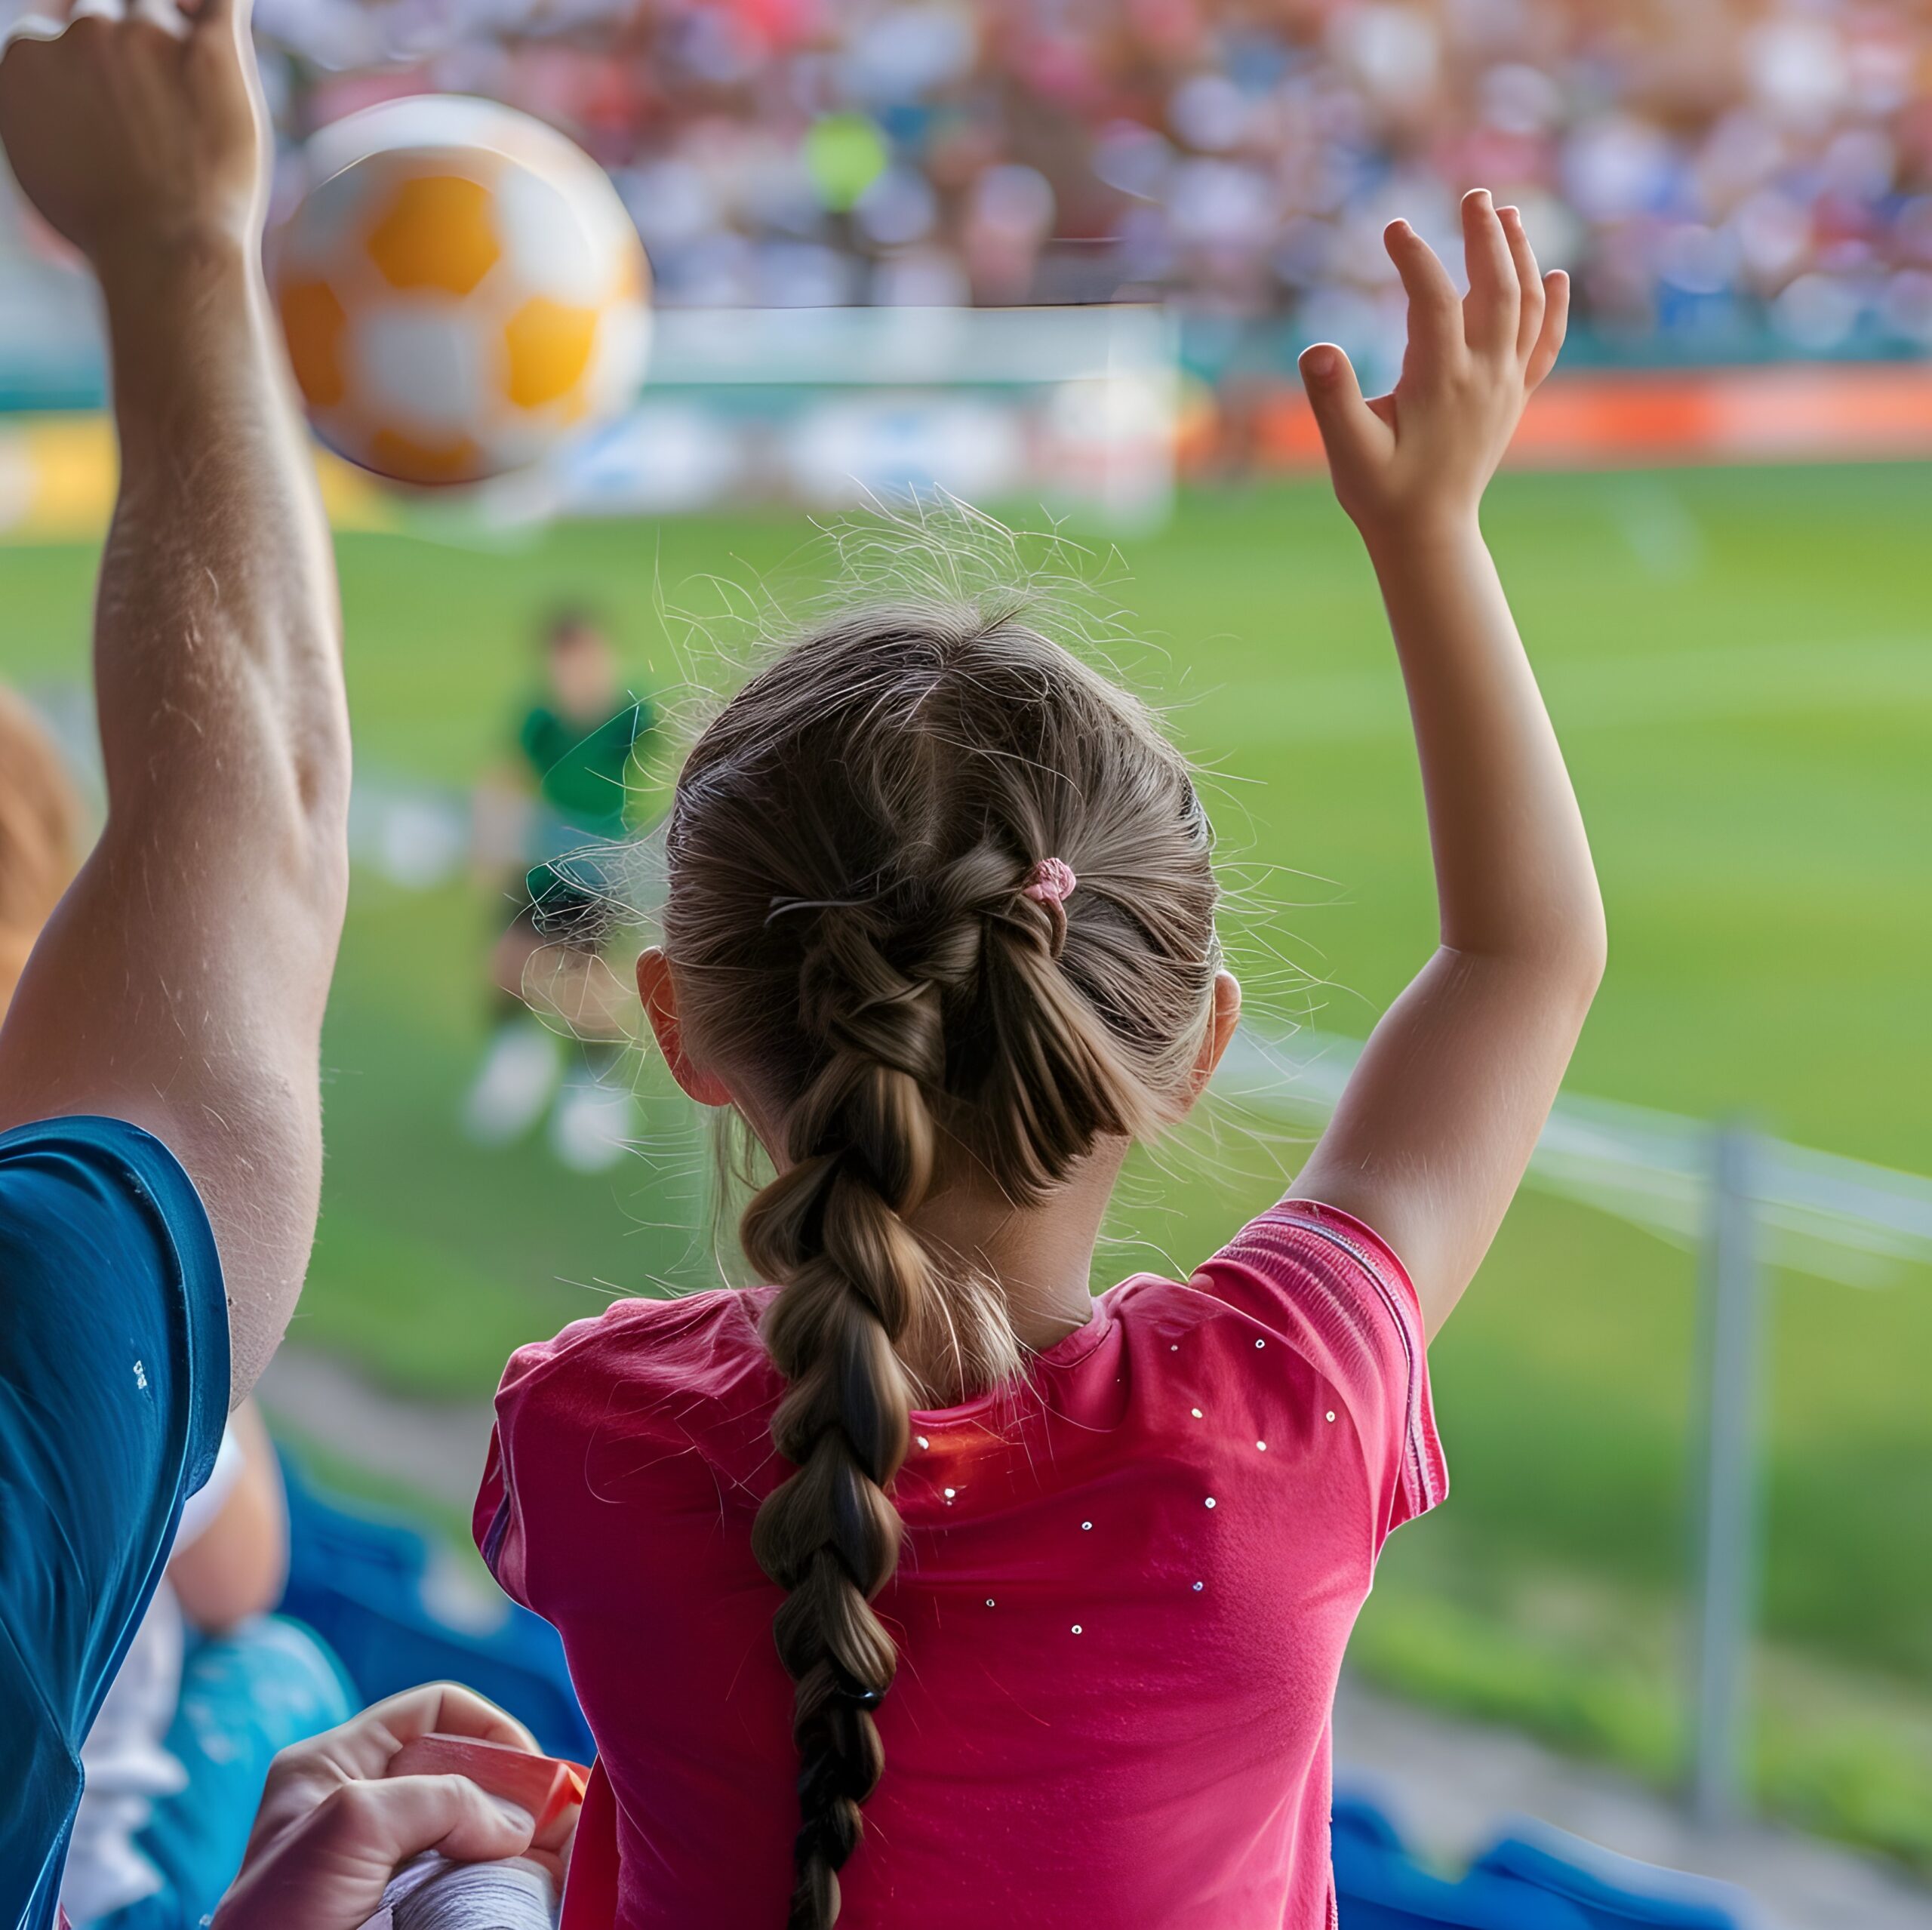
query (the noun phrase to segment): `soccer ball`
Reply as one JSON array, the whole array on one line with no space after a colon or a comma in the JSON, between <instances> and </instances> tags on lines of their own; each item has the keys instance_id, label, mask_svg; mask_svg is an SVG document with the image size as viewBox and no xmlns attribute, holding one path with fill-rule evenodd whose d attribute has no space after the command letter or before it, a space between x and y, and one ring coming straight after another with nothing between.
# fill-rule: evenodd
<instances>
[{"instance_id":1,"label":"soccer ball","mask_svg":"<svg viewBox=\"0 0 1932 1930\"><path fill-rule=\"evenodd\" d=\"M610 419L632 399L641 377L648 337L648 263L625 209L603 171L568 140L530 117L487 100L429 95L384 103L330 125L308 143L309 189L275 238L272 280L294 372L316 432L328 446L365 469L416 485L466 483L533 463L564 436Z\"/></svg>"}]
</instances>

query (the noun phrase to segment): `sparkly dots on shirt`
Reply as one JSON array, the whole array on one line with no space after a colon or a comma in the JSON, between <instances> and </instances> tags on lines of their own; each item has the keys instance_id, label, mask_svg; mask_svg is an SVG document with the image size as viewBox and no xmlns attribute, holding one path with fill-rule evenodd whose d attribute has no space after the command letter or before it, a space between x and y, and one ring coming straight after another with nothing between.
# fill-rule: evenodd
<instances>
[{"instance_id":1,"label":"sparkly dots on shirt","mask_svg":"<svg viewBox=\"0 0 1932 1930\"><path fill-rule=\"evenodd\" d=\"M1186 1279L1164 1267L1097 1304L1091 1326L1020 1383L946 1410L934 1433L909 1415L909 1458L891 1486L906 1522L900 1574L875 1606L923 1667L902 1710L950 1761L997 1765L1094 1731L1093 1710L1129 1709L1138 1747L1093 1753L1081 1786L1097 1813L1145 1818L1138 1839L1164 1838L1166 1889L1266 1898L1245 1914L1283 1922L1311 1888L1324 1905L1329 1818L1288 1781L1325 1758L1328 1706L1367 1569L1385 1528L1435 1495L1441 1482L1413 1295L1380 1246L1360 1236L1366 1265L1284 1210ZM622 1577L626 1601L675 1617L695 1577L720 1600L769 1586L745 1559L750 1511L786 1468L771 1445L771 1406L785 1396L758 1335L775 1289L638 1303L557 1349L555 1362L501 1396L500 1447L518 1479L507 1503L501 1469L485 1491L493 1519L555 1522L533 1552L505 1531L500 1564L509 1580L583 1602L586 1619L574 1633L611 1707L635 1689L635 1658L597 1638L598 1603L576 1590L586 1575ZM990 1847L969 1803L939 1806L921 1818L918 1856L982 1872L986 1890L1025 1893L1050 1930L1170 1928L1147 1891L1147 1858L1064 1856L1064 1805L1011 1805ZM611 1763L663 1799L651 1836L672 1888L703 1827L702 1793L681 1790L676 1735L715 1729L716 1694L769 1651L741 1617L687 1617L690 1665L667 1679L672 1747L652 1726ZM1351 1402L1351 1439L1325 1460L1301 1402L1326 1390ZM1280 1342L1294 1358L1251 1384L1239 1362ZM1102 1642L1069 1601L1091 1592L1112 1619ZM613 1504L651 1522L649 1535L610 1534ZM1048 1639L1054 1614L1084 1660L1056 1662ZM1207 1541L1186 1525L1189 1482L1195 1493L1211 1525ZM971 1519L949 1530L931 1510L957 1511L972 1482ZM1229 1588L1226 1605L1205 1603L1209 1562ZM1200 1626L1180 1622L1170 1590L1193 1597ZM970 1593L1011 1577L1023 1597ZM1100 1519L1080 1504L1113 1509L1103 1547ZM1164 1377L1154 1360L1163 1344L1176 1366ZM1212 1787L1212 1819L1200 1812L1198 1791ZM1223 1487L1242 1519L1222 1519Z\"/></svg>"},{"instance_id":2,"label":"sparkly dots on shirt","mask_svg":"<svg viewBox=\"0 0 1932 1930\"><path fill-rule=\"evenodd\" d=\"M1265 1339L1257 1337L1254 1344L1257 1350L1265 1348Z\"/></svg>"},{"instance_id":3,"label":"sparkly dots on shirt","mask_svg":"<svg viewBox=\"0 0 1932 1930\"><path fill-rule=\"evenodd\" d=\"M949 1486L943 1488L943 1491L944 1498L949 1502L955 1497L956 1491L954 1488Z\"/></svg>"},{"instance_id":4,"label":"sparkly dots on shirt","mask_svg":"<svg viewBox=\"0 0 1932 1930\"><path fill-rule=\"evenodd\" d=\"M1326 1411L1325 1420L1330 1423L1333 1423L1336 1419L1336 1413L1332 1410Z\"/></svg>"},{"instance_id":5,"label":"sparkly dots on shirt","mask_svg":"<svg viewBox=\"0 0 1932 1930\"><path fill-rule=\"evenodd\" d=\"M1198 1419L1203 1417L1203 1410L1198 1407L1194 1407L1191 1411L1193 1417Z\"/></svg>"},{"instance_id":6,"label":"sparkly dots on shirt","mask_svg":"<svg viewBox=\"0 0 1932 1930\"><path fill-rule=\"evenodd\" d=\"M1077 1636L1083 1633L1082 1625L1078 1624L1072 1625L1071 1633Z\"/></svg>"},{"instance_id":7,"label":"sparkly dots on shirt","mask_svg":"<svg viewBox=\"0 0 1932 1930\"><path fill-rule=\"evenodd\" d=\"M1214 1509L1217 1504L1214 1497L1210 1496L1205 1498L1204 1504L1207 1508L1210 1510Z\"/></svg>"}]
</instances>

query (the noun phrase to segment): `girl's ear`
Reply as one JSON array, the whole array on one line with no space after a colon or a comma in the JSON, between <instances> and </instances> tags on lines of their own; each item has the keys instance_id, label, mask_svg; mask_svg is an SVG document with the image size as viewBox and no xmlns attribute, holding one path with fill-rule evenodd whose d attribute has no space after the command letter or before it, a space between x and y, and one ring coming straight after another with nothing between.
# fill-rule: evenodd
<instances>
[{"instance_id":1,"label":"girl's ear","mask_svg":"<svg viewBox=\"0 0 1932 1930\"><path fill-rule=\"evenodd\" d=\"M698 1103L721 1108L733 1103L732 1095L716 1074L694 1062L685 1050L675 983L669 961L661 947L654 946L646 950L636 960L636 980L640 999L658 1043L675 1079L685 1092Z\"/></svg>"},{"instance_id":2,"label":"girl's ear","mask_svg":"<svg viewBox=\"0 0 1932 1930\"><path fill-rule=\"evenodd\" d=\"M1223 970L1217 972L1213 987L1211 1020L1192 1073L1190 1098L1197 1098L1209 1082L1235 1033L1241 1010L1241 995L1239 983L1231 972Z\"/></svg>"}]
</instances>

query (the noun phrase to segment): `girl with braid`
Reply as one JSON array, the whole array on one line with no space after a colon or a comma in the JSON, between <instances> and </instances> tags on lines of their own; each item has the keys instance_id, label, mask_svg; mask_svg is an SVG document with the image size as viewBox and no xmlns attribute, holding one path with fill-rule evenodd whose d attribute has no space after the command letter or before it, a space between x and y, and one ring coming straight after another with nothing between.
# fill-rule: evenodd
<instances>
[{"instance_id":1,"label":"girl with braid","mask_svg":"<svg viewBox=\"0 0 1932 1930\"><path fill-rule=\"evenodd\" d=\"M1480 1262L1527 1162L1603 968L1604 921L1578 807L1477 519L1480 494L1563 334L1567 285L1540 275L1517 214L1475 193L1463 205L1468 296L1405 223L1386 237L1410 301L1409 351L1394 392L1365 403L1340 350L1312 348L1302 367L1339 492L1379 574L1411 702L1438 880L1441 943L1377 1028L1332 1121L1291 1193L1183 1282L1143 1275L1092 1297L1095 1239L1128 1148L1187 1112L1230 1038L1239 992L1219 962L1209 826L1183 764L1141 709L1001 602L861 608L799 639L728 704L689 756L670 817L663 943L639 960L639 992L671 1068L694 1098L743 1115L776 1171L741 1223L757 1287L619 1304L511 1361L476 1522L482 1550L506 1588L558 1625L601 1753L569 1879L565 1930L1321 1930L1334 1922L1328 1838L1331 1704L1345 1645L1386 1534L1444 1496L1423 1353Z\"/></svg>"}]
</instances>

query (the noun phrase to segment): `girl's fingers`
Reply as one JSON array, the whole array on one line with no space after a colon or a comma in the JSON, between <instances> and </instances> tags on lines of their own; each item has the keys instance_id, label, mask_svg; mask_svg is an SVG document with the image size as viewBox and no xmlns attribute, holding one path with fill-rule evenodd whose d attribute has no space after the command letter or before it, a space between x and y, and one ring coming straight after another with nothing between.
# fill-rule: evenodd
<instances>
[{"instance_id":1,"label":"girl's fingers","mask_svg":"<svg viewBox=\"0 0 1932 1930\"><path fill-rule=\"evenodd\" d=\"M1333 343L1318 343L1305 350L1300 359L1300 368L1332 470L1338 475L1371 466L1386 454L1392 439L1389 426L1362 399L1358 383L1346 354Z\"/></svg>"},{"instance_id":2,"label":"girl's fingers","mask_svg":"<svg viewBox=\"0 0 1932 1930\"><path fill-rule=\"evenodd\" d=\"M1466 340L1472 352L1494 355L1514 353L1520 319L1521 297L1515 263L1487 189L1472 189L1463 198L1461 209L1469 291L1463 306Z\"/></svg>"},{"instance_id":3,"label":"girl's fingers","mask_svg":"<svg viewBox=\"0 0 1932 1930\"><path fill-rule=\"evenodd\" d=\"M1519 209L1512 205L1499 211L1503 231L1514 263L1520 297L1519 321L1515 345L1517 356L1526 361L1540 337L1546 306L1546 297L1540 269Z\"/></svg>"},{"instance_id":4,"label":"girl's fingers","mask_svg":"<svg viewBox=\"0 0 1932 1930\"><path fill-rule=\"evenodd\" d=\"M1425 365L1441 365L1460 352L1464 336L1457 291L1445 268L1429 245L1405 221L1396 220L1384 232L1385 246L1399 275L1408 302L1409 344Z\"/></svg>"},{"instance_id":5,"label":"girl's fingers","mask_svg":"<svg viewBox=\"0 0 1932 1930\"><path fill-rule=\"evenodd\" d=\"M1526 386L1533 389L1543 380L1555 363L1566 334L1570 304L1571 285L1569 276L1562 270L1552 270L1543 277L1544 309L1540 332L1528 357L1525 373Z\"/></svg>"}]
</instances>

